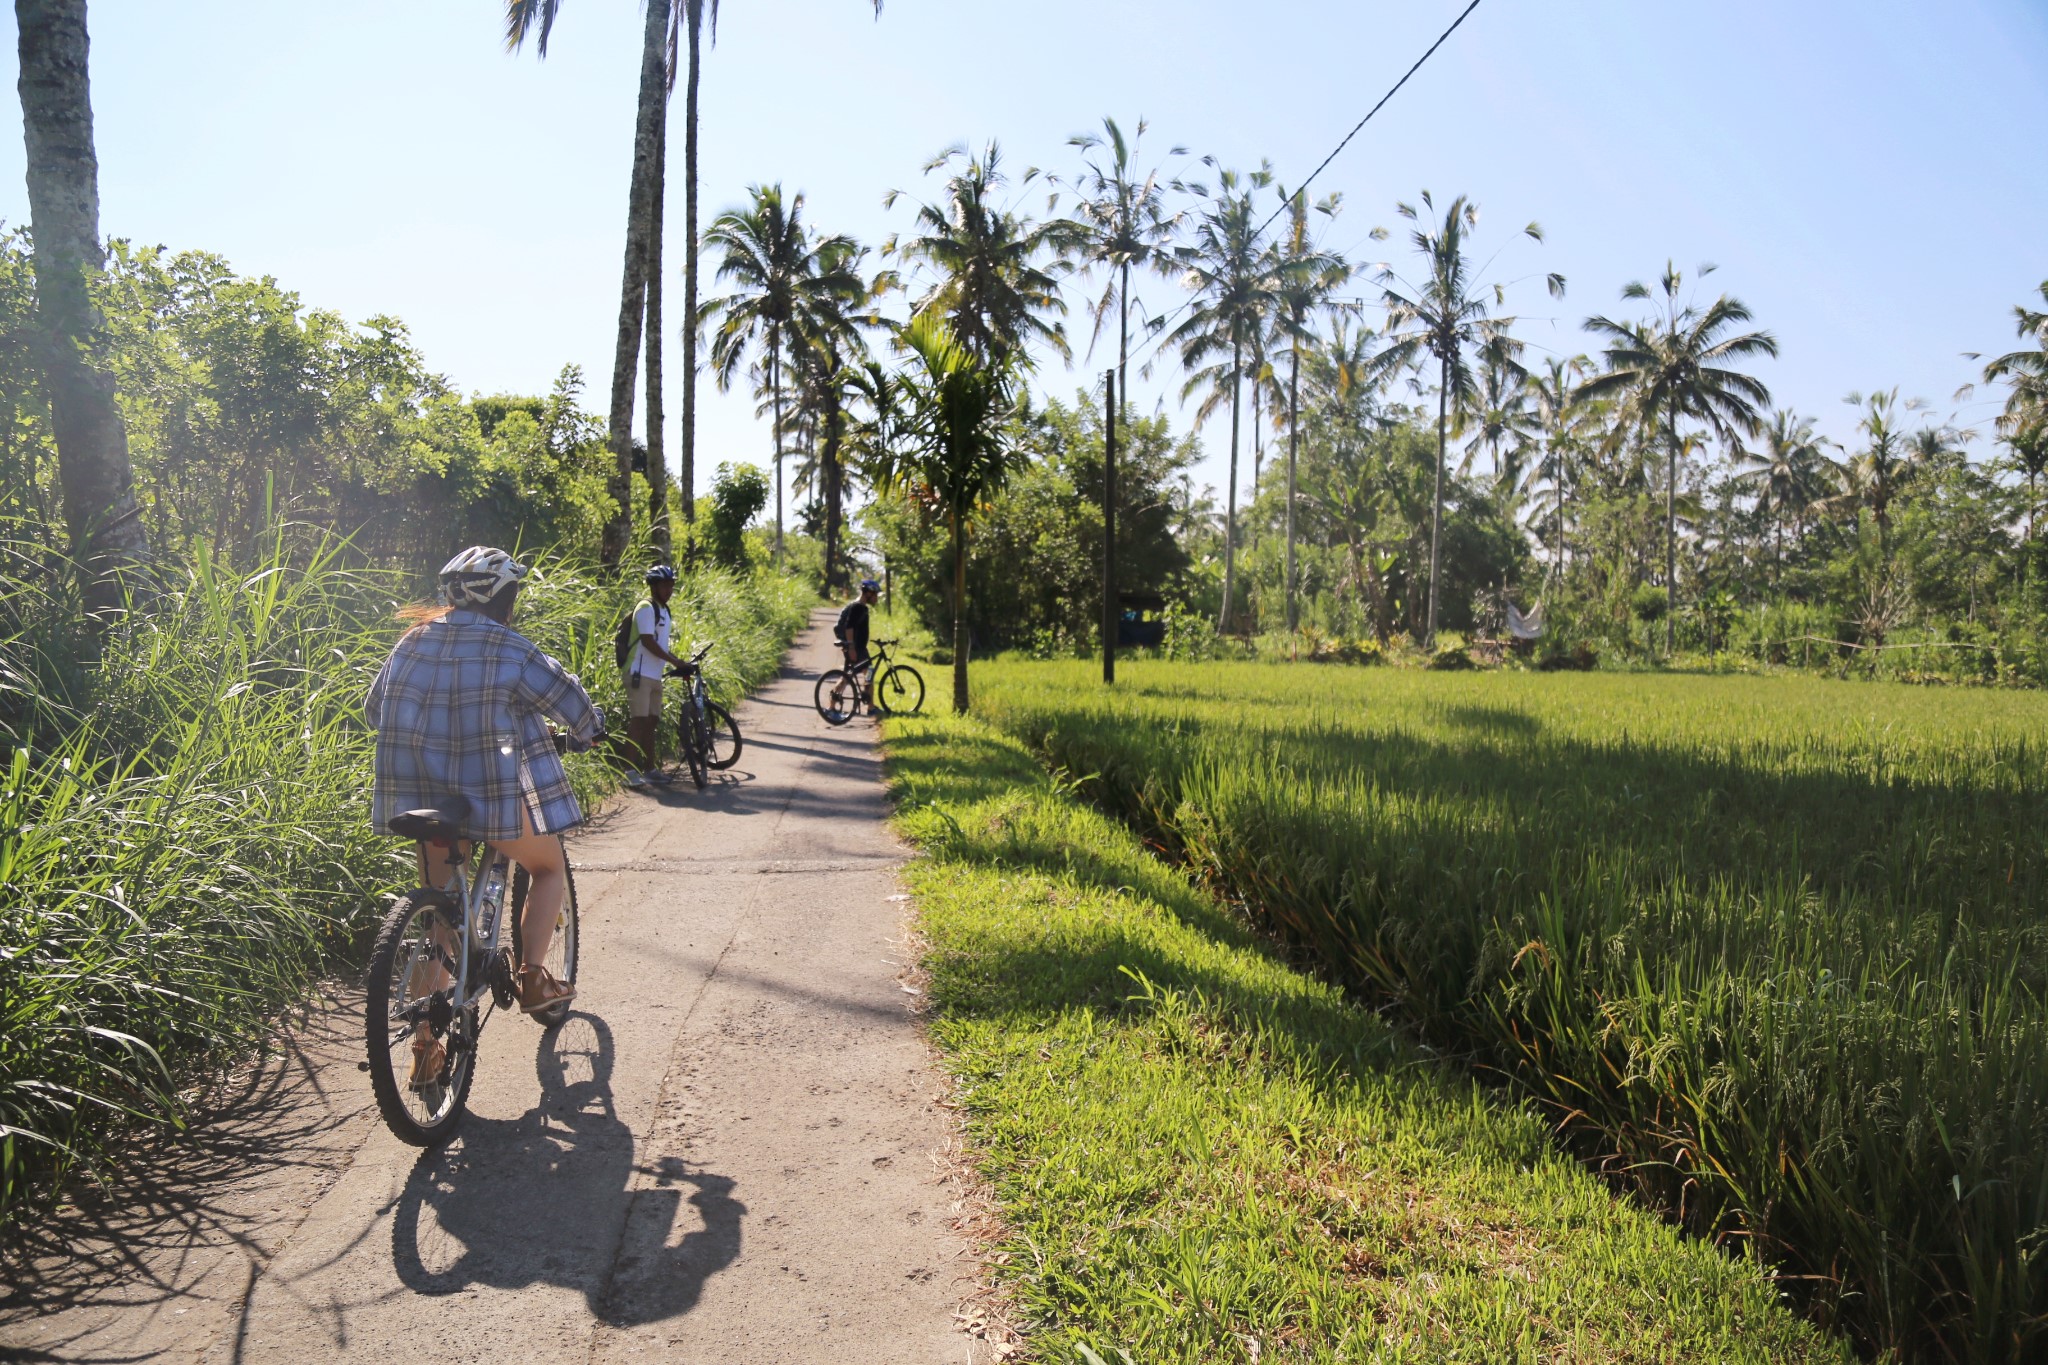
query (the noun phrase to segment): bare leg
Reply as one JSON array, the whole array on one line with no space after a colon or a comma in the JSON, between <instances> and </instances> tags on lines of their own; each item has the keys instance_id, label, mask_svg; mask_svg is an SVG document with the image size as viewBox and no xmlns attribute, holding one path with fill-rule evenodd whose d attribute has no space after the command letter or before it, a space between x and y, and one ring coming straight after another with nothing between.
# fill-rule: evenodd
<instances>
[{"instance_id":1,"label":"bare leg","mask_svg":"<svg viewBox=\"0 0 2048 1365\"><path fill-rule=\"evenodd\" d=\"M497 847L529 874L529 886L520 924L523 966L544 962L566 891L566 855L559 835L534 833L524 800L520 801L522 834L518 839L498 842Z\"/></svg>"}]
</instances>

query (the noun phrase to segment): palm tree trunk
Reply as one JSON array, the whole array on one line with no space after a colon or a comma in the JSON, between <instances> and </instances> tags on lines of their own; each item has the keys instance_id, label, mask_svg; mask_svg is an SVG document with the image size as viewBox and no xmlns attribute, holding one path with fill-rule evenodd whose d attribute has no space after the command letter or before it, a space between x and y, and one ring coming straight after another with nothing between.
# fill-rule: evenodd
<instances>
[{"instance_id":1,"label":"palm tree trunk","mask_svg":"<svg viewBox=\"0 0 2048 1365\"><path fill-rule=\"evenodd\" d=\"M662 299L663 241L665 222L665 177L666 117L658 131L651 200L651 230L649 238L645 310L646 384L646 478L648 485L648 521L652 550L658 562L667 563L671 554L664 441Z\"/></svg>"},{"instance_id":2,"label":"palm tree trunk","mask_svg":"<svg viewBox=\"0 0 2048 1365\"><path fill-rule=\"evenodd\" d=\"M782 407L780 399L780 339L779 326L771 326L769 340L769 362L770 368L776 519L774 552L777 568L783 564L783 533L784 515L783 492L783 434Z\"/></svg>"},{"instance_id":3,"label":"palm tree trunk","mask_svg":"<svg viewBox=\"0 0 2048 1365\"><path fill-rule=\"evenodd\" d=\"M1554 448L1553 455L1556 465L1554 476L1556 481L1555 500L1555 521L1553 582L1561 586L1564 580L1564 518L1566 493L1565 470L1565 453Z\"/></svg>"},{"instance_id":4,"label":"palm tree trunk","mask_svg":"<svg viewBox=\"0 0 2048 1365\"><path fill-rule=\"evenodd\" d=\"M1430 574L1426 634L1426 643L1433 648L1437 631L1440 578L1440 537L1443 501L1443 481L1447 442L1447 413L1449 360L1440 358L1439 435L1439 448L1434 474L1434 489L1430 541Z\"/></svg>"},{"instance_id":5,"label":"palm tree trunk","mask_svg":"<svg viewBox=\"0 0 2048 1365\"><path fill-rule=\"evenodd\" d=\"M607 484L616 511L605 528L601 544L601 563L614 570L622 560L631 535L632 420L645 304L649 242L653 234L655 167L661 144L660 131L666 106L666 40L669 14L667 1L648 3L632 165L620 310L615 349L608 438L615 459Z\"/></svg>"},{"instance_id":6,"label":"palm tree trunk","mask_svg":"<svg viewBox=\"0 0 2048 1365\"><path fill-rule=\"evenodd\" d=\"M120 607L123 599L119 570L148 562L149 547L133 486L133 471L112 375L104 368L101 320L91 297L92 280L105 268L98 232L98 187L88 74L86 0L15 0L27 183L33 234L38 312L71 555L86 571L86 604L90 611Z\"/></svg>"},{"instance_id":7,"label":"palm tree trunk","mask_svg":"<svg viewBox=\"0 0 2048 1365\"><path fill-rule=\"evenodd\" d=\"M698 333L697 320L699 283L698 186L698 102L702 0L684 0L688 7L685 158L686 162L686 233L684 341L684 381L682 409L679 489L685 522L695 522L694 428Z\"/></svg>"},{"instance_id":8,"label":"palm tree trunk","mask_svg":"<svg viewBox=\"0 0 2048 1365\"><path fill-rule=\"evenodd\" d=\"M1296 521L1295 517L1298 438L1298 383L1299 359L1298 340L1290 361L1289 410L1289 438L1286 483L1284 578L1284 598L1286 625L1290 633L1298 629L1298 605L1296 593Z\"/></svg>"},{"instance_id":9,"label":"palm tree trunk","mask_svg":"<svg viewBox=\"0 0 2048 1365\"><path fill-rule=\"evenodd\" d=\"M1666 631L1666 653L1667 659L1673 654L1675 642L1675 489L1678 446L1675 423L1675 408L1670 412L1667 427L1668 457L1666 512L1667 528L1666 582L1667 590Z\"/></svg>"},{"instance_id":10,"label":"palm tree trunk","mask_svg":"<svg viewBox=\"0 0 2048 1365\"><path fill-rule=\"evenodd\" d=\"M1241 347L1234 341L1233 348L1231 410L1231 434L1226 525L1225 568L1222 605L1219 613L1218 634L1227 633L1233 601L1234 587L1235 513L1236 508L1241 389Z\"/></svg>"},{"instance_id":11,"label":"palm tree trunk","mask_svg":"<svg viewBox=\"0 0 2048 1365\"><path fill-rule=\"evenodd\" d=\"M1255 378L1253 389L1253 435L1254 475L1251 491L1254 504L1258 495L1262 474L1263 454L1262 388L1261 377ZM1247 526L1248 550L1255 549L1257 524L1256 519Z\"/></svg>"},{"instance_id":12,"label":"palm tree trunk","mask_svg":"<svg viewBox=\"0 0 2048 1365\"><path fill-rule=\"evenodd\" d=\"M955 714L966 714L969 708L967 634L964 610L966 561L961 510L956 506L950 510L953 569L953 707Z\"/></svg>"},{"instance_id":13,"label":"palm tree trunk","mask_svg":"<svg viewBox=\"0 0 2048 1365\"><path fill-rule=\"evenodd\" d=\"M825 514L824 575L827 592L834 592L844 583L840 572L839 549L843 517L843 473L840 461L844 420L842 403L836 390L826 396L828 406L821 452L819 477L824 486ZM837 383L837 376L830 382Z\"/></svg>"}]
</instances>

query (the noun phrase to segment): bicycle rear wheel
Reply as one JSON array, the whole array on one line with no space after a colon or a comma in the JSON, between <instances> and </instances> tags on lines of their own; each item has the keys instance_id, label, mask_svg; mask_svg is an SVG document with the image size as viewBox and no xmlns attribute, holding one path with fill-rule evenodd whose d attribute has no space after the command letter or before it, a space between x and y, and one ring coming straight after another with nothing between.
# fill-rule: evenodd
<instances>
[{"instance_id":1,"label":"bicycle rear wheel","mask_svg":"<svg viewBox=\"0 0 2048 1365\"><path fill-rule=\"evenodd\" d=\"M730 713L717 703L707 703L707 723L709 732L708 767L714 770L730 769L739 758L743 745L740 732Z\"/></svg>"},{"instance_id":2,"label":"bicycle rear wheel","mask_svg":"<svg viewBox=\"0 0 2048 1365\"><path fill-rule=\"evenodd\" d=\"M399 898L385 918L373 950L366 991L365 1025L368 1066L379 1110L395 1136L413 1146L431 1146L447 1140L462 1121L471 1085L481 1019L477 1006L455 1009L455 977L464 936L459 909L445 893L420 889ZM416 1086L412 1083L413 1041L422 1035L440 1044L446 1057L440 1071Z\"/></svg>"},{"instance_id":3,"label":"bicycle rear wheel","mask_svg":"<svg viewBox=\"0 0 2048 1365\"><path fill-rule=\"evenodd\" d=\"M555 978L569 985L575 985L580 944L580 928L573 870L565 864L565 893L543 963ZM521 867L514 874L511 904L514 967L525 961L523 939L523 914L530 883L528 873ZM568 1001L534 1013L531 1017L546 1027L558 1026L567 1016L574 1001Z\"/></svg>"},{"instance_id":4,"label":"bicycle rear wheel","mask_svg":"<svg viewBox=\"0 0 2048 1365\"><path fill-rule=\"evenodd\" d=\"M814 692L814 703L819 713L827 723L836 726L843 725L852 719L858 708L860 700L858 680L849 676L843 669L826 671L819 679Z\"/></svg>"},{"instance_id":5,"label":"bicycle rear wheel","mask_svg":"<svg viewBox=\"0 0 2048 1365\"><path fill-rule=\"evenodd\" d=\"M893 665L878 682L875 691L877 703L881 709L893 714L915 714L921 709L925 690L922 678L913 668L905 665Z\"/></svg>"}]
</instances>

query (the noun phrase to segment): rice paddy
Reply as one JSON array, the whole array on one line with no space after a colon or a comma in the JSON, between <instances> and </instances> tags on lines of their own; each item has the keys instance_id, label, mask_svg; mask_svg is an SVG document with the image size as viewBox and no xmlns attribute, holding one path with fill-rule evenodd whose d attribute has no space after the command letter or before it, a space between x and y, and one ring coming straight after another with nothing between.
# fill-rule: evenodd
<instances>
[{"instance_id":1,"label":"rice paddy","mask_svg":"<svg viewBox=\"0 0 2048 1365\"><path fill-rule=\"evenodd\" d=\"M1705 1240L1758 1258L1814 1317L1876 1352L1917 1360L2034 1360L2048 1343L2048 913L2048 768L2041 739L2048 699L2035 694L1921 689L1798 678L1427 673L1249 664L1127 664L1107 690L1088 665L1008 662L976 670L976 708L1092 798L1172 849L1308 965L1389 1013L1417 1037L1539 1105L1571 1150Z\"/></svg>"}]
</instances>

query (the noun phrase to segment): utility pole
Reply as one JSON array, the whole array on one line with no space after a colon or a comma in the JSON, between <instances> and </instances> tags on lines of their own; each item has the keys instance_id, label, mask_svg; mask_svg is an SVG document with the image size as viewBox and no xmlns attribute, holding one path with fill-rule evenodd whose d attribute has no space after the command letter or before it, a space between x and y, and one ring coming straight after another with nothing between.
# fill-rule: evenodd
<instances>
[{"instance_id":1,"label":"utility pole","mask_svg":"<svg viewBox=\"0 0 2048 1365\"><path fill-rule=\"evenodd\" d=\"M1106 372L1104 474L1103 497L1102 660L1103 680L1106 685L1114 683L1116 638L1120 616L1117 599L1115 547L1116 541L1116 371L1112 369Z\"/></svg>"}]
</instances>

